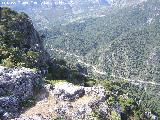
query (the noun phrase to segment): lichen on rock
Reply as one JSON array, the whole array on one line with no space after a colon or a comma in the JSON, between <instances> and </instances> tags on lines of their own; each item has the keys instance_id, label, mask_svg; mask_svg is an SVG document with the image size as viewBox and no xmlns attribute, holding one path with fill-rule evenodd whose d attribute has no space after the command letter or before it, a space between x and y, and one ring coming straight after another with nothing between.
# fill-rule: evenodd
<instances>
[{"instance_id":1,"label":"lichen on rock","mask_svg":"<svg viewBox=\"0 0 160 120\"><path fill-rule=\"evenodd\" d=\"M105 101L106 97L106 93L104 87L100 86L101 85L91 87L77 86L71 83L64 82L60 82L53 85L49 84L45 85L38 98L36 99L38 100L35 106L30 109L29 109L22 114L19 118L15 119L16 120L28 118L35 120L35 116L36 117L42 118L39 120L49 120L53 119L62 118L66 120L80 120L84 119L88 120L94 118L93 113L97 108L98 110L98 114L102 116L103 119L105 115L108 115L108 106Z\"/></svg>"},{"instance_id":2,"label":"lichen on rock","mask_svg":"<svg viewBox=\"0 0 160 120\"><path fill-rule=\"evenodd\" d=\"M40 75L32 70L33 69L23 68L9 68L1 66L0 67L0 90L4 92L1 92L0 95L0 110L1 112L0 117L1 119L5 119L4 116L5 113L8 113L14 115L12 116L18 115L18 114L23 106L24 101L26 101L33 97L34 97L36 89L40 89L40 88L42 84L42 79Z\"/></svg>"}]
</instances>

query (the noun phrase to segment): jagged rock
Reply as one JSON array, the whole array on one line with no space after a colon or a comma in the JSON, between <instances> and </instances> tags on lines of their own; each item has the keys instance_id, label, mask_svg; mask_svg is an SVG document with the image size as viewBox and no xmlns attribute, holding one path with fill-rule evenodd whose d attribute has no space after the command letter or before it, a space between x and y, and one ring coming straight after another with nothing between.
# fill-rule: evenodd
<instances>
[{"instance_id":1,"label":"jagged rock","mask_svg":"<svg viewBox=\"0 0 160 120\"><path fill-rule=\"evenodd\" d=\"M0 88L8 94L6 95L12 95L17 97L21 99L22 100L24 100L28 98L33 95L34 91L35 86L36 87L39 87L40 83L41 85L41 80L42 80L40 75L35 73L33 70L25 68L17 68L11 69L13 68L8 68L0 66L0 70L1 70L3 74L0 77ZM1 75L1 71L0 73Z\"/></svg>"},{"instance_id":2,"label":"jagged rock","mask_svg":"<svg viewBox=\"0 0 160 120\"><path fill-rule=\"evenodd\" d=\"M57 99L58 100L74 100L84 95L85 93L84 88L80 86L74 86L74 85L70 83L64 82L65 83L61 83L55 84L54 89L52 93Z\"/></svg>"},{"instance_id":3,"label":"jagged rock","mask_svg":"<svg viewBox=\"0 0 160 120\"><path fill-rule=\"evenodd\" d=\"M105 103L104 103L100 105L99 108L99 115L102 120L107 120L109 118L108 113L108 109L109 109L107 104Z\"/></svg>"},{"instance_id":4,"label":"jagged rock","mask_svg":"<svg viewBox=\"0 0 160 120\"><path fill-rule=\"evenodd\" d=\"M10 113L6 112L3 114L3 120L8 120L12 118L14 116Z\"/></svg>"},{"instance_id":5,"label":"jagged rock","mask_svg":"<svg viewBox=\"0 0 160 120\"><path fill-rule=\"evenodd\" d=\"M52 90L54 90L54 85L49 84L45 84L47 85L44 85L44 87L48 92Z\"/></svg>"},{"instance_id":6,"label":"jagged rock","mask_svg":"<svg viewBox=\"0 0 160 120\"><path fill-rule=\"evenodd\" d=\"M2 117L4 115L5 111L4 109L0 107L0 116Z\"/></svg>"},{"instance_id":7,"label":"jagged rock","mask_svg":"<svg viewBox=\"0 0 160 120\"><path fill-rule=\"evenodd\" d=\"M41 84L42 80L41 76L32 70L31 69L23 68L9 68L0 66L0 91L2 91L4 92L0 94L0 118L4 118L4 114L6 118L10 113L15 114L13 113L18 113L21 107L23 107L20 105L24 102L22 101L26 101L32 97L33 97L34 93L35 90L41 87Z\"/></svg>"},{"instance_id":8,"label":"jagged rock","mask_svg":"<svg viewBox=\"0 0 160 120\"><path fill-rule=\"evenodd\" d=\"M6 111L11 112L15 112L19 110L19 103L18 98L17 98L14 96L9 96L5 97L0 97L0 106L6 110Z\"/></svg>"},{"instance_id":9,"label":"jagged rock","mask_svg":"<svg viewBox=\"0 0 160 120\"><path fill-rule=\"evenodd\" d=\"M22 117L14 119L15 120L52 120L52 118L50 117L45 117L45 118L40 114L32 116L28 117Z\"/></svg>"},{"instance_id":10,"label":"jagged rock","mask_svg":"<svg viewBox=\"0 0 160 120\"><path fill-rule=\"evenodd\" d=\"M0 89L0 96L2 96L6 94L4 90L1 88Z\"/></svg>"},{"instance_id":11,"label":"jagged rock","mask_svg":"<svg viewBox=\"0 0 160 120\"><path fill-rule=\"evenodd\" d=\"M93 110L94 109L103 103L104 103L105 99L106 99L106 95L104 87L100 86L88 87L80 86L76 86L70 83L58 83L54 85L54 90L51 91L51 92L54 97L55 95L58 101L59 99L59 103L61 103L61 106L57 107L55 110L55 112L60 116L58 117L62 116L66 117L72 120L77 119L82 119L88 116L90 116ZM100 110L101 114L103 114L104 115L108 113L104 110ZM82 102L80 104L76 103L78 101L81 100L82 98ZM104 106L104 109L106 108L107 110L107 106ZM83 101L84 97L86 100L87 101ZM64 102L67 101L69 102ZM73 103L74 101L75 103Z\"/></svg>"},{"instance_id":12,"label":"jagged rock","mask_svg":"<svg viewBox=\"0 0 160 120\"><path fill-rule=\"evenodd\" d=\"M44 85L44 89L41 95L37 98L41 98L41 96L46 96L46 94L49 96L45 97L39 101L37 103L34 107L30 109L23 114L21 114L20 118L14 119L17 120L51 120L50 118L54 119L58 118L62 118L66 120L80 120L84 119L88 120L92 120L95 118L92 115L95 110L98 111L102 118L105 118L105 115L108 115L108 111L107 113L108 107L106 103L105 105L105 101L106 95L104 87L100 86L100 85L92 87L77 86L70 83L64 82L60 82L53 85ZM41 118L40 116L36 117L38 115L36 114L41 114Z\"/></svg>"}]
</instances>

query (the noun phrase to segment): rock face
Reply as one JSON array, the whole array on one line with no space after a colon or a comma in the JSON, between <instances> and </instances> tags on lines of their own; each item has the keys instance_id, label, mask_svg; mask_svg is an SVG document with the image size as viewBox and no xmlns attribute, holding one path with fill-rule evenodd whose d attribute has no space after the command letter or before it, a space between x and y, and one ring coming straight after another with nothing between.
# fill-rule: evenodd
<instances>
[{"instance_id":1,"label":"rock face","mask_svg":"<svg viewBox=\"0 0 160 120\"><path fill-rule=\"evenodd\" d=\"M83 87L75 86L74 85L70 83L71 84L67 83L59 83L61 84L56 84L54 87L54 91L52 92L53 96L55 96L57 100L61 100L61 101L63 100L66 101L64 100L68 101L66 100L70 101L75 100L77 98L82 97L85 93L85 91Z\"/></svg>"},{"instance_id":2,"label":"rock face","mask_svg":"<svg viewBox=\"0 0 160 120\"><path fill-rule=\"evenodd\" d=\"M34 107L30 109L25 112L18 118L15 120L30 120L28 119L37 120L38 117L39 119L40 120L49 120L58 118L62 118L66 120L77 120L88 119L86 120L92 119L95 117L94 115L96 110L97 115L101 116L104 120L107 119L108 111L108 107L106 103L105 104L106 94L105 89L101 86L88 87L78 86L73 85L72 83L61 82L53 85L45 85L44 90L41 94L39 98L41 98Z\"/></svg>"},{"instance_id":3,"label":"rock face","mask_svg":"<svg viewBox=\"0 0 160 120\"><path fill-rule=\"evenodd\" d=\"M30 19L27 14L23 13L17 13L17 12L6 7L1 7L0 10L0 29L0 38L1 44L0 42L1 51L3 52L0 52L1 58L0 56L0 61L2 61L2 65L12 67L6 64L8 63L3 61L7 61L9 58L13 65L11 66L21 66L29 68L37 68L41 70L42 72L47 69L46 66L46 62L50 61L49 60L49 57L47 53L45 51L43 47L43 42L37 31L35 29ZM7 51L9 55L5 55L3 54ZM7 48L6 49L2 46L7 46ZM12 52L10 51L17 51L17 53ZM17 60L13 60L13 59L15 59Z\"/></svg>"},{"instance_id":4,"label":"rock face","mask_svg":"<svg viewBox=\"0 0 160 120\"><path fill-rule=\"evenodd\" d=\"M55 112L57 113L59 117L62 116L63 116L67 119L84 119L84 117L86 117L90 118L92 113L94 109L104 102L106 97L105 89L101 86L87 87L80 86L76 86L70 83L57 83L54 87L53 86L54 90L51 90L51 94L54 96L57 101L61 101L63 104L54 108Z\"/></svg>"},{"instance_id":5,"label":"rock face","mask_svg":"<svg viewBox=\"0 0 160 120\"><path fill-rule=\"evenodd\" d=\"M40 75L33 71L33 70L25 68L9 68L0 66L0 119L9 119L5 117L8 117L14 114L14 116L19 112L23 105L23 102L25 102L34 96L35 90L40 88L41 86L42 79Z\"/></svg>"}]
</instances>

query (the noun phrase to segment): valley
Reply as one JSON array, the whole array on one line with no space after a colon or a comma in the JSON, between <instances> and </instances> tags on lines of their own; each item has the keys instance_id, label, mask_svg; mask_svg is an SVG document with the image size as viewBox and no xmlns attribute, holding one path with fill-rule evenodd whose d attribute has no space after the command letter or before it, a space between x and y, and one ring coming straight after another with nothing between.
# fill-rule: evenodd
<instances>
[{"instance_id":1,"label":"valley","mask_svg":"<svg viewBox=\"0 0 160 120\"><path fill-rule=\"evenodd\" d=\"M75 58L73 59L76 59L77 63L79 63L87 67L87 68L91 68L91 69L93 73L93 74L106 75L107 75L107 73L99 69L98 68L98 67L91 64L87 63L83 61L81 60L83 60L82 56L80 56L70 53L64 51L59 49L60 50L56 49L49 49L57 52L59 53L57 54L65 53L66 55L66 56L70 57L74 56ZM142 84L147 84L145 85L149 84L155 86L160 86L160 83L146 81L142 80L132 79L122 77L118 77L118 79L124 80L130 82L130 83L139 85ZM113 75L112 75L112 77L117 77Z\"/></svg>"},{"instance_id":2,"label":"valley","mask_svg":"<svg viewBox=\"0 0 160 120\"><path fill-rule=\"evenodd\" d=\"M13 101L15 97L19 99L14 103L16 109L20 109L27 105L27 110L22 116L18 116L17 120L22 119L27 116L27 120L30 119L30 114L34 116L33 120L39 119L45 119L39 110L35 110L45 108L43 112L46 117L50 116L50 112L46 110L51 108L56 120L65 117L76 117L70 113L65 100L59 101L59 105L63 104L62 107L58 106L62 111L58 112L52 109L57 105L55 95L65 96L72 93L68 93L67 88L70 89L80 86L89 89L93 87L93 91L99 84L104 88L106 93L102 103L106 106L102 111L101 104L97 105L95 101L93 109L90 109L89 103L81 104L86 111L81 111L79 115L81 117L89 115L98 120L121 120L158 120L160 116L160 67L160 0L45 0L32 0L34 1L24 0L17 1L11 0L0 0L0 6L8 6L1 9L0 20L0 66L5 66L0 68L0 119L5 112L13 114L11 107L1 106L5 103L9 105L5 100L9 97ZM69 85L61 91L67 91L66 94L60 92L45 96L49 92L45 92L44 99L41 100L41 106L36 100L40 98L35 98L33 94L37 91L37 86L46 89L45 86L51 86L49 93L57 92L51 89L60 84ZM21 97L16 92L19 88L12 89L13 83L23 89L23 82L31 86L24 85L23 91L28 95L22 102ZM13 75L18 82L9 82L12 90L6 90L8 78ZM76 101L83 100L87 97L91 98L85 94L77 98L70 103L76 105ZM35 76L41 84L35 82L29 83ZM27 86L31 89L30 94L26 93ZM28 74L24 68L31 69ZM33 110L40 116L35 116ZM18 72L21 68L24 73ZM26 80L19 78L18 74ZM29 79L24 75L29 74ZM55 104L51 105L50 99ZM15 70L19 74L12 73ZM87 113L87 108L91 111ZM40 93L40 97L44 95ZM18 101L20 105L17 107ZM49 120L53 118L46 118ZM10 79L14 81L12 77ZM8 71L12 72L9 74Z\"/></svg>"}]
</instances>

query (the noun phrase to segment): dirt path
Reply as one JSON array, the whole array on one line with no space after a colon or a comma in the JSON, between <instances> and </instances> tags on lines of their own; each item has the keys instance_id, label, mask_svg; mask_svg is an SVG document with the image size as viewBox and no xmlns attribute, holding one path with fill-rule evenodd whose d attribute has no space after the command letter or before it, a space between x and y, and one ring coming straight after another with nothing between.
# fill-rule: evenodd
<instances>
[{"instance_id":1,"label":"dirt path","mask_svg":"<svg viewBox=\"0 0 160 120\"><path fill-rule=\"evenodd\" d=\"M56 118L56 115L51 108L54 108L56 104L56 101L53 96L49 95L51 94L49 93L45 90L44 89L38 94L40 95L37 95L36 105L31 108L30 108L26 110L25 111L20 117L28 117L40 114L44 117L46 117L53 116L51 117Z\"/></svg>"},{"instance_id":2,"label":"dirt path","mask_svg":"<svg viewBox=\"0 0 160 120\"><path fill-rule=\"evenodd\" d=\"M70 113L76 112L78 107L81 106L85 105L86 103L86 105L94 98L93 96L89 96L85 95L82 97L72 102L66 101L57 101L53 96L51 92L47 92L44 88L39 94L38 96L37 94L37 98L35 106L32 107L24 111L20 116L20 118L31 117L35 116L36 115L40 115L44 118L49 118L53 119L57 118L57 116L55 110L56 109L68 104L69 104L73 107L70 108Z\"/></svg>"}]
</instances>

